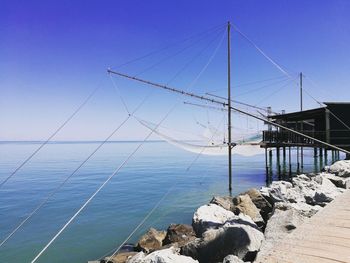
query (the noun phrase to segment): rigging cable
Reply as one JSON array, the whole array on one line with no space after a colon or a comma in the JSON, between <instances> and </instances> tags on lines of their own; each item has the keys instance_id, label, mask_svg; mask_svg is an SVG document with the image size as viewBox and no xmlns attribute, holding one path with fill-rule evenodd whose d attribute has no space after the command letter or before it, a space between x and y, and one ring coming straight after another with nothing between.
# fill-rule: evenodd
<instances>
[{"instance_id":1,"label":"rigging cable","mask_svg":"<svg viewBox=\"0 0 350 263\"><path fill-rule=\"evenodd\" d=\"M239 29L236 25L232 24L233 28L244 38L255 48L269 61L278 69L289 78L292 78L290 74L285 70L276 62L269 56L256 44L246 35ZM341 123L348 129L350 130L350 127L330 110L328 109L331 114L332 115ZM320 105L323 107L323 104L317 100L310 94L306 91L306 93Z\"/></svg>"},{"instance_id":2,"label":"rigging cable","mask_svg":"<svg viewBox=\"0 0 350 263\"><path fill-rule=\"evenodd\" d=\"M348 129L350 130L350 127L329 109L328 110L333 117L334 117L343 125ZM303 91L305 91L305 93L309 96L317 103L322 107L324 107L324 103L323 103L319 101L308 92L307 89L303 88ZM314 85L316 87L315 83L309 78L308 79L312 85Z\"/></svg>"},{"instance_id":3,"label":"rigging cable","mask_svg":"<svg viewBox=\"0 0 350 263\"><path fill-rule=\"evenodd\" d=\"M149 138L153 133L165 120L176 107L177 107L178 103L170 109L157 125L154 129L151 130L144 139L134 150L121 164L103 183L78 210L57 233L45 246L36 256L30 263L35 263L37 260L51 245L61 234L70 224L80 213L93 199L104 187L114 176L118 174L118 173L131 158L141 147ZM194 80L190 83L189 88L192 88L196 82L204 72L209 65L216 53L218 49L221 44L223 39L222 39L207 63Z\"/></svg>"},{"instance_id":4,"label":"rigging cable","mask_svg":"<svg viewBox=\"0 0 350 263\"><path fill-rule=\"evenodd\" d=\"M54 196L67 182L74 174L76 174L85 163L92 158L98 150L106 143L107 143L112 136L129 120L132 115L134 113L136 113L142 106L149 97L150 96L146 96L140 104L135 108L133 112L126 117L112 132L112 133L107 136L78 166L75 170L58 185L54 190L49 193L46 197L38 206L34 208L30 214L23 220L17 226L8 236L0 243L0 247L2 247L19 229L30 219Z\"/></svg>"},{"instance_id":5,"label":"rigging cable","mask_svg":"<svg viewBox=\"0 0 350 263\"><path fill-rule=\"evenodd\" d=\"M51 139L55 137L66 125L88 102L96 93L100 87L101 86L99 86L90 93L88 97L84 100L82 104L80 104L78 108L61 124L45 141L35 150L7 177L0 183L0 188L12 177L27 163L44 147L47 143L51 141Z\"/></svg>"},{"instance_id":6,"label":"rigging cable","mask_svg":"<svg viewBox=\"0 0 350 263\"><path fill-rule=\"evenodd\" d=\"M236 84L238 85L233 85L232 88L236 88L241 87L252 85L266 82L274 80L279 80L283 78L286 78L286 76L278 76L280 77L271 78L260 80L253 81L244 83ZM228 88L221 88L219 89L207 91L209 92L207 93L211 92L215 92L223 90L225 90Z\"/></svg>"},{"instance_id":7,"label":"rigging cable","mask_svg":"<svg viewBox=\"0 0 350 263\"><path fill-rule=\"evenodd\" d=\"M262 101L263 102L272 96L276 94L286 87L290 85L292 83L290 82L296 79L294 78L295 79L288 80L287 83L286 83L277 89L275 90L271 93L264 97L255 104L253 105L255 106L259 105Z\"/></svg>"},{"instance_id":8,"label":"rigging cable","mask_svg":"<svg viewBox=\"0 0 350 263\"><path fill-rule=\"evenodd\" d=\"M201 38L194 42L188 45L181 49L177 52L174 54L172 54L151 65L145 69L134 75L134 77L140 76L142 74L152 69L166 61L184 52L185 51L198 43L203 40L206 39L207 35L205 38ZM218 30L218 34L215 35L213 39L210 43L210 44L216 40L216 38L220 35L222 28L219 32ZM215 30L214 32L216 32Z\"/></svg>"},{"instance_id":9,"label":"rigging cable","mask_svg":"<svg viewBox=\"0 0 350 263\"><path fill-rule=\"evenodd\" d=\"M246 35L234 24L232 24L232 26L236 32L237 32L245 39L256 49L257 49L259 53L260 53L271 63L279 70L289 78L291 78L293 77L276 62L269 56L256 44Z\"/></svg>"},{"instance_id":10,"label":"rigging cable","mask_svg":"<svg viewBox=\"0 0 350 263\"><path fill-rule=\"evenodd\" d=\"M165 199L175 187L176 186L178 182L175 182L163 195L161 198L146 215L140 222L127 237L117 248L110 251L98 259L101 260L105 257L111 252L114 252L107 258L106 262L110 262L111 258L113 258L120 250L130 239L136 232L147 220L156 210ZM185 172L188 172L196 161L197 161L201 154L203 153L204 149L202 149L202 151L196 155L195 159L194 159L186 169ZM212 136L212 140L214 138L215 134L215 132ZM221 120L221 124L225 118L225 116L224 116L222 122ZM155 128L154 131L156 130Z\"/></svg>"},{"instance_id":11,"label":"rigging cable","mask_svg":"<svg viewBox=\"0 0 350 263\"><path fill-rule=\"evenodd\" d=\"M161 203L165 198L171 191L174 187L175 183L163 196L143 219L135 228L129 235L113 253L107 260L107 263L120 249L132 236L144 223L153 213L159 206ZM192 88L198 80L200 77L205 71L215 56L223 41L225 35L224 33L223 37L216 48L211 56L208 61L196 77L189 85L190 86L186 89L192 89ZM172 110L178 105L178 103L174 105L174 107L168 112L168 116ZM153 132L160 126L160 122L152 131ZM190 169L186 169L187 172ZM104 257L103 255L102 258Z\"/></svg>"},{"instance_id":12,"label":"rigging cable","mask_svg":"<svg viewBox=\"0 0 350 263\"><path fill-rule=\"evenodd\" d=\"M244 92L242 92L236 95L235 97L238 97L246 95L263 89L267 87L269 87L283 83L285 83L289 81L291 79L287 78L289 79L285 79L281 80L271 83L265 85L252 89L248 90Z\"/></svg>"},{"instance_id":13,"label":"rigging cable","mask_svg":"<svg viewBox=\"0 0 350 263\"><path fill-rule=\"evenodd\" d=\"M189 40L193 39L202 35L207 34L212 31L214 31L220 28L226 27L226 22L225 24L221 24L210 28L197 34L192 35L184 39L174 43L161 47L146 54L136 58L132 59L113 68L118 68L123 67L130 64L148 57L153 55L177 45L181 43L183 43Z\"/></svg>"}]
</instances>

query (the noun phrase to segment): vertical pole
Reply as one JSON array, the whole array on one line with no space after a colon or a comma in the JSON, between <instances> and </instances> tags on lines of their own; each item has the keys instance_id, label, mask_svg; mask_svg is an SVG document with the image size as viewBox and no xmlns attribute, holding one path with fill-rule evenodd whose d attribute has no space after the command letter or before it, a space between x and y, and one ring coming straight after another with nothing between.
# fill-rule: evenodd
<instances>
[{"instance_id":1,"label":"vertical pole","mask_svg":"<svg viewBox=\"0 0 350 263\"><path fill-rule=\"evenodd\" d=\"M291 156L291 148L289 145L289 176L291 176L292 172Z\"/></svg>"},{"instance_id":2,"label":"vertical pole","mask_svg":"<svg viewBox=\"0 0 350 263\"><path fill-rule=\"evenodd\" d=\"M303 111L303 76L301 71L300 74L300 111ZM301 157L301 171L303 171L303 148L301 145L301 150L300 155L301 153L300 159ZM303 128L303 120L301 123L301 132L304 133Z\"/></svg>"},{"instance_id":3,"label":"vertical pole","mask_svg":"<svg viewBox=\"0 0 350 263\"><path fill-rule=\"evenodd\" d=\"M280 147L277 147L276 150L276 155L277 167L279 181L281 178L281 171L280 156Z\"/></svg>"},{"instance_id":4,"label":"vertical pole","mask_svg":"<svg viewBox=\"0 0 350 263\"><path fill-rule=\"evenodd\" d=\"M269 178L268 180L269 176L269 170L268 166L267 153L267 147L265 147L265 160L266 174L266 185L270 184L269 183Z\"/></svg>"},{"instance_id":5,"label":"vertical pole","mask_svg":"<svg viewBox=\"0 0 350 263\"><path fill-rule=\"evenodd\" d=\"M228 55L227 59L228 59L227 65L228 95L228 156L229 176L229 191L233 190L232 189L232 155L231 134L231 87L230 70L231 72L230 63L230 55L231 57L230 51L231 53L230 46L230 31L231 27L230 22L228 22L227 27L227 35L228 39L227 46L227 55Z\"/></svg>"}]
</instances>

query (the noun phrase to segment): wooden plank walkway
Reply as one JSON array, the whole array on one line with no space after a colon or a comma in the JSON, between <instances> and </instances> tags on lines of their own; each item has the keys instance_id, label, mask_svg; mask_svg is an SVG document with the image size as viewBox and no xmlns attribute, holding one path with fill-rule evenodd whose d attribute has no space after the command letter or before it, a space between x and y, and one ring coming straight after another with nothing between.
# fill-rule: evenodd
<instances>
[{"instance_id":1,"label":"wooden plank walkway","mask_svg":"<svg viewBox=\"0 0 350 263\"><path fill-rule=\"evenodd\" d=\"M350 263L350 190L347 190L315 215L309 219L289 235L276 247L272 249L270 253L259 262L264 263L332 263L336 262L343 263Z\"/></svg>"}]
</instances>

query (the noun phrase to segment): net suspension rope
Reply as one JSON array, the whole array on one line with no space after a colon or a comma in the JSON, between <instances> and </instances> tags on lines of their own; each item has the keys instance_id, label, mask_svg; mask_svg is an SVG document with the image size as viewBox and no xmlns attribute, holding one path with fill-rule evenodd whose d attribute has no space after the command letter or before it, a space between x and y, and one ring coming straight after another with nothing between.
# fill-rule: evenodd
<instances>
[{"instance_id":1,"label":"net suspension rope","mask_svg":"<svg viewBox=\"0 0 350 263\"><path fill-rule=\"evenodd\" d=\"M118 247L115 251L114 249L111 251L114 251L109 257L107 260L108 263L110 260L122 247L136 232L147 220L154 212L159 207L162 202L176 186L175 182L168 190L155 205L146 215L127 237ZM196 78L190 83L189 88L190 89L192 88L207 68L217 53L217 52L221 45L224 38L225 34L224 34L220 41L218 45L209 59L202 69L198 74ZM196 157L187 168L186 172L190 170L191 167L199 157L200 156L196 156ZM118 95L119 93L121 97L122 96L120 91L116 85L116 87L118 90ZM156 128L153 129L153 133L157 128L161 125L156 125ZM111 252L108 252L108 253L101 257L102 258L109 254ZM173 107L175 108L178 104L177 104Z\"/></svg>"},{"instance_id":2,"label":"net suspension rope","mask_svg":"<svg viewBox=\"0 0 350 263\"><path fill-rule=\"evenodd\" d=\"M289 73L284 69L274 60L269 56L252 40L245 34L234 24L232 24L232 26L236 32L237 32L245 39L259 52L270 62L279 70L285 75L291 79L293 79ZM350 126L348 125L335 114L329 109L328 110L332 116L333 116L343 125L348 129L350 130ZM324 106L324 104L311 95L304 87L303 89L307 94L308 95L317 103L322 107ZM309 79L311 82L310 78Z\"/></svg>"},{"instance_id":3,"label":"net suspension rope","mask_svg":"<svg viewBox=\"0 0 350 263\"><path fill-rule=\"evenodd\" d=\"M56 130L42 143L41 143L39 147L30 154L17 168L0 183L0 188L1 190L2 186L8 182L10 178L11 178L27 163L47 144L68 124L80 111L90 100L96 93L100 88L100 86L96 88L88 95L88 96L76 109Z\"/></svg>"},{"instance_id":4,"label":"net suspension rope","mask_svg":"<svg viewBox=\"0 0 350 263\"><path fill-rule=\"evenodd\" d=\"M134 80L135 81L147 84L152 86L158 88L173 92L178 94L182 94L193 98L198 99L216 104L226 107L229 105L225 102L221 101L201 95L198 95L194 93L185 91L157 83L150 81L130 76L126 74L114 71L109 70L109 72L119 76ZM339 147L323 141L297 131L266 119L247 112L236 107L231 107L231 109L237 112L251 117L267 123L272 125L299 135L306 138L310 139L321 144L340 151L346 153L350 154L350 151L344 149Z\"/></svg>"}]
</instances>

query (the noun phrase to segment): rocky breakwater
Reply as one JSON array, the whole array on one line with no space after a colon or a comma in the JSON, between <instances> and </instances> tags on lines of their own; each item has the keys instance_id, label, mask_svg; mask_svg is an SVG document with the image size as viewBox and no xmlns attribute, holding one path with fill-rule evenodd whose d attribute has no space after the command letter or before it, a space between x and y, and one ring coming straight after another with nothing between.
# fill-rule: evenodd
<instances>
[{"instance_id":1,"label":"rocky breakwater","mask_svg":"<svg viewBox=\"0 0 350 263\"><path fill-rule=\"evenodd\" d=\"M275 181L268 187L263 187L258 190L252 189L235 197L213 197L209 204L199 207L192 217L192 225L174 224L170 225L166 231L158 231L152 228L142 237L134 247L134 252L122 252L110 259L110 263L190 263L194 262L205 263L217 263L260 262L263 257L287 235L296 229L308 218L312 216L343 192L350 188L350 161L339 161L324 169L323 173L311 174L302 174L294 177L289 181Z\"/></svg>"}]
</instances>

